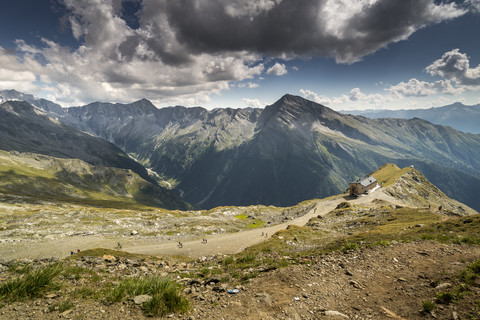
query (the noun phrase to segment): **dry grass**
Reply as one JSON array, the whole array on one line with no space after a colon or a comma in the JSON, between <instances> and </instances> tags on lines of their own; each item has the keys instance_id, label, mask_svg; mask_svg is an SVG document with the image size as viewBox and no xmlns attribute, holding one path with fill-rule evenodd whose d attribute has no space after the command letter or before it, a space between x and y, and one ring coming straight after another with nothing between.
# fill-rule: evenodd
<instances>
[{"instance_id":1,"label":"dry grass","mask_svg":"<svg viewBox=\"0 0 480 320\"><path fill-rule=\"evenodd\" d=\"M378 183L384 187L387 187L391 185L400 177L412 169L408 167L401 169L397 166L394 164L385 164L379 168L374 172L371 175L376 179Z\"/></svg>"}]
</instances>

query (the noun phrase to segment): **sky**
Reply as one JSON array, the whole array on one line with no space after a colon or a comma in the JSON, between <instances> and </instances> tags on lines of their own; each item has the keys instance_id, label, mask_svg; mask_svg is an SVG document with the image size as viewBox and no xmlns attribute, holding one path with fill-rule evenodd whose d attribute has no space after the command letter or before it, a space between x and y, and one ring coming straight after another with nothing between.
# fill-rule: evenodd
<instances>
[{"instance_id":1,"label":"sky","mask_svg":"<svg viewBox=\"0 0 480 320\"><path fill-rule=\"evenodd\" d=\"M201 106L210 109L221 107L262 107L273 103L286 93L298 95L325 105L335 110L428 108L442 106L457 102L472 105L480 103L480 0L187 0L2 0L0 7L0 90L13 89L57 102L64 107L82 105L96 101L129 103L144 98L151 100L158 107L178 105Z\"/></svg>"}]
</instances>

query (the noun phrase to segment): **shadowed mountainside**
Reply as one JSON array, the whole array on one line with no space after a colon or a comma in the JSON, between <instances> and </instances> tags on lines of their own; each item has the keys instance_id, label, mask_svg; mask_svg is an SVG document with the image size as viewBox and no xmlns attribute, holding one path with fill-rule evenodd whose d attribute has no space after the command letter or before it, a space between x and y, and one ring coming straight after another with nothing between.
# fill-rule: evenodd
<instances>
[{"instance_id":1,"label":"shadowed mountainside","mask_svg":"<svg viewBox=\"0 0 480 320\"><path fill-rule=\"evenodd\" d=\"M68 109L68 116L61 120L112 142L156 172L165 186L169 186L190 203L206 208L222 205L270 204L285 206L307 199L335 194L345 189L349 182L387 162L395 163L401 166L413 165L420 168L430 180L450 196L475 208L480 208L480 201L474 194L480 187L480 136L461 132L420 119L372 119L338 113L326 107L297 96L285 95L275 103L263 109L216 109L211 111L198 107L194 108L174 107L157 109L147 99L128 104L93 103L83 107Z\"/></svg>"},{"instance_id":2,"label":"shadowed mountainside","mask_svg":"<svg viewBox=\"0 0 480 320\"><path fill-rule=\"evenodd\" d=\"M93 200L99 198L122 202L121 197L136 199L141 203L169 208L188 208L187 204L176 199L170 192L158 186L148 175L146 169L113 144L64 124L50 117L39 109L23 101L9 101L0 105L0 150L4 150L1 168L3 192L12 195L26 195L44 197L80 199ZM39 169L40 164L34 165L37 169L28 170L29 162L24 159L35 158L39 163L48 162L50 171L40 172L45 168ZM101 194L98 198L96 193Z\"/></svg>"}]
</instances>

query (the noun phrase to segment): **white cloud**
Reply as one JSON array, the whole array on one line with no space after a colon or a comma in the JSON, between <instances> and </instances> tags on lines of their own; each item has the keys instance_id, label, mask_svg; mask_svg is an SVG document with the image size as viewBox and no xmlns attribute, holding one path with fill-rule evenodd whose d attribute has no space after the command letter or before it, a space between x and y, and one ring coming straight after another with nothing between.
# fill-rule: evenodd
<instances>
[{"instance_id":1,"label":"white cloud","mask_svg":"<svg viewBox=\"0 0 480 320\"><path fill-rule=\"evenodd\" d=\"M402 82L387 89L391 93L398 96L418 96L416 97L433 95L439 93L454 94L463 92L464 90L460 88L454 88L449 80L441 80L433 82L421 81L413 78L406 82Z\"/></svg>"},{"instance_id":2,"label":"white cloud","mask_svg":"<svg viewBox=\"0 0 480 320\"><path fill-rule=\"evenodd\" d=\"M84 38L84 43L74 51L50 40L43 39L45 47L36 47L17 40L17 53L23 56L23 60L8 54L0 47L0 65L8 67L10 71L15 72L15 76L3 69L0 77L0 86L31 92L46 91L43 95L56 96L56 101L65 105L81 104L97 100L127 102L144 97L164 104L170 101L188 105L206 100L210 94L217 94L224 90L228 90L231 82L251 79L263 73L264 67L260 56L246 51L221 54L195 53L181 53L184 49L176 40L168 28L162 30L150 21L137 30L132 30L114 11L114 7L109 1L65 0L65 4L71 11L70 21L73 34L77 39ZM159 35L154 32L158 30L168 43L158 53L152 50L153 43ZM186 61L179 63L173 63L167 59L158 59L159 54L167 56L174 55ZM35 85L36 78L49 81L40 88ZM37 60L46 61L42 66ZM8 77L10 81L1 78ZM255 87L255 83L248 86Z\"/></svg>"},{"instance_id":3,"label":"white cloud","mask_svg":"<svg viewBox=\"0 0 480 320\"><path fill-rule=\"evenodd\" d=\"M425 69L427 73L433 76L440 76L445 79L434 81L422 81L415 78L385 88L385 93L381 93L365 94L358 88L351 89L348 95L344 94L336 97L329 97L321 95L309 90L300 89L300 93L306 98L331 107L356 109L363 108L367 105L376 107L394 104L404 103L403 107L419 107L418 102L413 101L409 98L431 97L428 102L422 101L422 108L431 105L438 105L442 101L459 101L463 99L457 95L469 91L474 92L480 90L480 65L474 68L470 67L468 55L461 53L457 48L444 54L441 59L435 61ZM454 96L454 98L446 97L443 95Z\"/></svg>"},{"instance_id":4,"label":"white cloud","mask_svg":"<svg viewBox=\"0 0 480 320\"><path fill-rule=\"evenodd\" d=\"M281 64L277 62L272 67L268 68L267 72L265 72L269 75L281 76L287 74L288 72L286 68L285 64Z\"/></svg>"},{"instance_id":5,"label":"white cloud","mask_svg":"<svg viewBox=\"0 0 480 320\"><path fill-rule=\"evenodd\" d=\"M476 13L480 13L480 0L466 0L465 3L468 8L473 12Z\"/></svg>"},{"instance_id":6,"label":"white cloud","mask_svg":"<svg viewBox=\"0 0 480 320\"><path fill-rule=\"evenodd\" d=\"M292 0L244 0L226 1L212 0L190 1L144 0L138 13L139 27L132 29L120 15L122 0L61 0L69 11L65 19L69 22L73 36L82 44L77 48L69 48L50 40L43 39L44 45L36 47L21 40L17 42L17 54L10 54L0 47L0 86L31 92L43 91L44 96L55 96L58 103L69 105L101 100L127 102L144 97L163 105L171 102L188 105L207 101L210 96L231 88L232 83L258 79L265 73L265 60L318 56L333 58L340 63L352 63L394 42L406 39L415 31L426 26L458 17L468 12L464 6L431 0L401 1L377 0L320 0L314 1ZM380 97L369 95L361 96L360 91L330 99L333 104L354 99L371 103ZM285 64L277 62L266 70L266 74L280 76L288 73ZM475 79L475 69L465 70L464 80ZM471 8L478 7L478 0L467 0ZM460 78L446 78L457 84L461 82ZM248 88L258 87L258 83L248 82ZM319 96L319 100L326 101L325 97Z\"/></svg>"},{"instance_id":7,"label":"white cloud","mask_svg":"<svg viewBox=\"0 0 480 320\"><path fill-rule=\"evenodd\" d=\"M425 69L432 76L438 75L454 82L459 86L472 87L476 87L480 86L480 65L474 68L470 68L470 64L468 56L460 51L459 49L454 49L444 54L442 58L435 61Z\"/></svg>"},{"instance_id":8,"label":"white cloud","mask_svg":"<svg viewBox=\"0 0 480 320\"><path fill-rule=\"evenodd\" d=\"M261 86L257 83L249 82L248 84L248 88L252 88L251 89L260 87Z\"/></svg>"},{"instance_id":9,"label":"white cloud","mask_svg":"<svg viewBox=\"0 0 480 320\"><path fill-rule=\"evenodd\" d=\"M299 91L303 96L303 97L307 99L323 105L330 105L332 104L332 100L329 98L323 95L320 95L310 90L300 89Z\"/></svg>"},{"instance_id":10,"label":"white cloud","mask_svg":"<svg viewBox=\"0 0 480 320\"><path fill-rule=\"evenodd\" d=\"M269 11L283 0L258 0L254 1L248 0L237 0L226 4L225 8L225 12L229 15L233 17L240 17L247 16L252 19L256 16L262 13Z\"/></svg>"},{"instance_id":11,"label":"white cloud","mask_svg":"<svg viewBox=\"0 0 480 320\"><path fill-rule=\"evenodd\" d=\"M242 100L246 107L257 108L261 108L265 107L265 104L261 102L257 99L252 99L244 98Z\"/></svg>"}]
</instances>

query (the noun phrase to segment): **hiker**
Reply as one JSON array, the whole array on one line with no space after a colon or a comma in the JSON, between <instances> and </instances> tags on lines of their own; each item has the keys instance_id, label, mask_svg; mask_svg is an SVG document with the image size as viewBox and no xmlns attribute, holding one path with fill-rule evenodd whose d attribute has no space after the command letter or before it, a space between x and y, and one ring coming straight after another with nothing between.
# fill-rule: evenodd
<instances>
[{"instance_id":1,"label":"hiker","mask_svg":"<svg viewBox=\"0 0 480 320\"><path fill-rule=\"evenodd\" d=\"M182 242L179 241L178 243L178 247L181 248L183 248L183 246Z\"/></svg>"}]
</instances>

